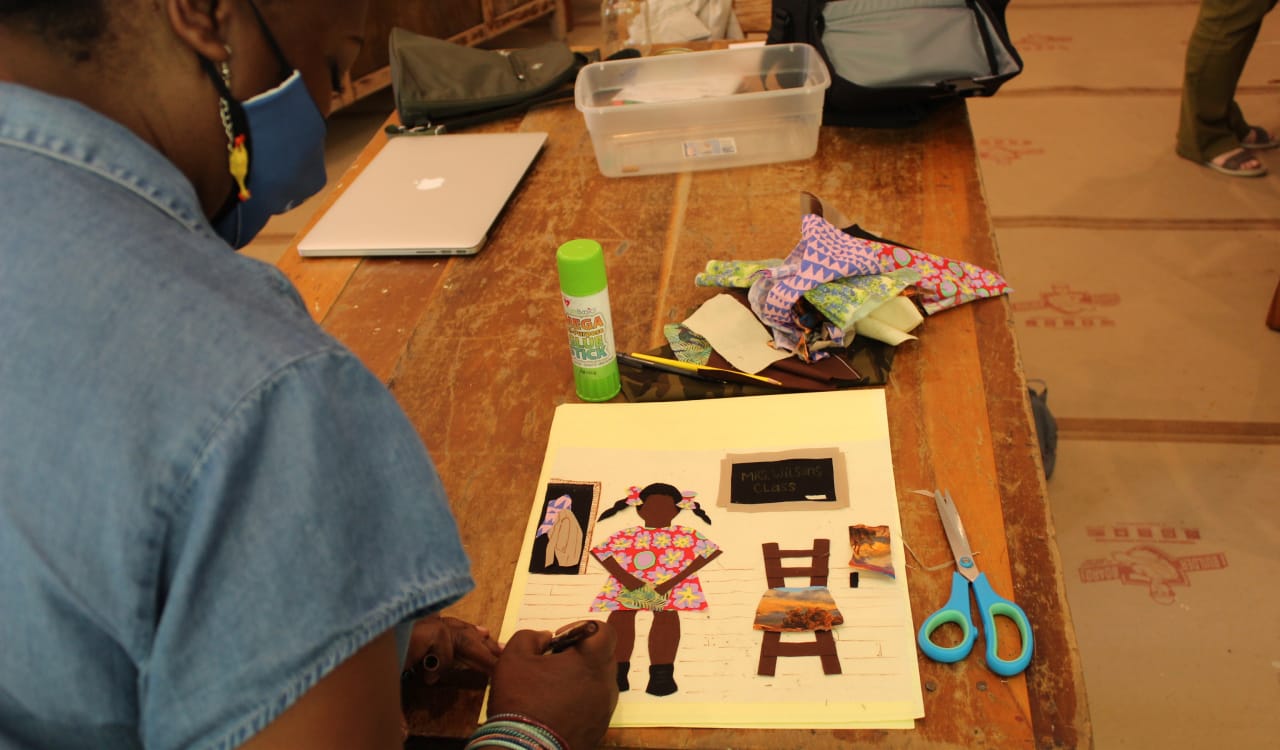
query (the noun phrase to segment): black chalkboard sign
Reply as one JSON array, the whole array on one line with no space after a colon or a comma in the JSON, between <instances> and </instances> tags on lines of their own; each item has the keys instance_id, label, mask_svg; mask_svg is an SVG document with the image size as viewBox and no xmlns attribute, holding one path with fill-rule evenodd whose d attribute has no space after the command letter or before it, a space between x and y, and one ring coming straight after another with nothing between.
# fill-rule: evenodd
<instances>
[{"instance_id":1,"label":"black chalkboard sign","mask_svg":"<svg viewBox=\"0 0 1280 750\"><path fill-rule=\"evenodd\" d=\"M844 457L839 451L832 449L727 456L722 466L721 494L716 505L734 510L777 510L811 508L833 509L847 506Z\"/></svg>"}]
</instances>

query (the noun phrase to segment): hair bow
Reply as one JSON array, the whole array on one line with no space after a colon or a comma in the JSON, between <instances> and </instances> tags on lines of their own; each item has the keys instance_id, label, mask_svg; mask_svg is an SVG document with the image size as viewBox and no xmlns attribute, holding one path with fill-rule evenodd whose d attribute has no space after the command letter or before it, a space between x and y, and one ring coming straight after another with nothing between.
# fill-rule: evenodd
<instances>
[{"instance_id":1,"label":"hair bow","mask_svg":"<svg viewBox=\"0 0 1280 750\"><path fill-rule=\"evenodd\" d=\"M690 509L698 507L698 503L693 499L698 493L694 491L682 491L682 499L677 502L677 507L681 509Z\"/></svg>"},{"instance_id":2,"label":"hair bow","mask_svg":"<svg viewBox=\"0 0 1280 750\"><path fill-rule=\"evenodd\" d=\"M641 487L636 486L629 487L628 494L626 498L626 504L629 506L634 506L641 505L643 501L640 496Z\"/></svg>"}]
</instances>

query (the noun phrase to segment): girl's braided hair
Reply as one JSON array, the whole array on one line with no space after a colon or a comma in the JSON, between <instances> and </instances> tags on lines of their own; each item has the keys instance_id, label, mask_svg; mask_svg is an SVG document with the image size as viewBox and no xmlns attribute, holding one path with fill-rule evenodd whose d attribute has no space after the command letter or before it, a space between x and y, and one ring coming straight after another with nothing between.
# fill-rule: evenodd
<instances>
[{"instance_id":1,"label":"girl's braided hair","mask_svg":"<svg viewBox=\"0 0 1280 750\"><path fill-rule=\"evenodd\" d=\"M679 501L683 496L680 490L672 485L664 483L651 483L638 492L641 502L651 496L660 494L670 497ZM615 502L613 506L606 510L599 516L598 520L604 520L615 515L630 505L635 505L631 497L625 497ZM691 509L695 515L708 524L712 524L710 518L697 502L690 500ZM677 515L682 509L677 505Z\"/></svg>"}]
</instances>

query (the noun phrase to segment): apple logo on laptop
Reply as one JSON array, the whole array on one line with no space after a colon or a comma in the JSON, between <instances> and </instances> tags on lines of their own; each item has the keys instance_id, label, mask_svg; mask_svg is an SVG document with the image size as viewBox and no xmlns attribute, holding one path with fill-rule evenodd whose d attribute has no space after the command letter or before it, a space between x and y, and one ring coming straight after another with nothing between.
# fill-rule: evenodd
<instances>
[{"instance_id":1,"label":"apple logo on laptop","mask_svg":"<svg viewBox=\"0 0 1280 750\"><path fill-rule=\"evenodd\" d=\"M415 180L414 184L417 190L422 191L427 191L437 189L444 185L446 179L442 177L435 177L433 178L423 178Z\"/></svg>"}]
</instances>

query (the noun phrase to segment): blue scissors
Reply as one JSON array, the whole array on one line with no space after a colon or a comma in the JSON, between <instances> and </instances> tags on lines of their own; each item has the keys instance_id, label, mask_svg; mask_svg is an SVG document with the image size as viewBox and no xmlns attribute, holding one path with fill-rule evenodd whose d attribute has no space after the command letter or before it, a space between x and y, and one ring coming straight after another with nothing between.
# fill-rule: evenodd
<instances>
[{"instance_id":1,"label":"blue scissors","mask_svg":"<svg viewBox=\"0 0 1280 750\"><path fill-rule=\"evenodd\" d=\"M935 490L934 497L958 569L953 575L950 598L942 608L927 617L918 633L918 643L922 651L934 661L949 663L957 662L970 654L977 636L969 600L969 590L972 585L980 613L986 644L986 663L993 673L1007 678L1027 669L1033 650L1033 636L1029 621L1024 611L1016 604L997 595L984 574L978 571L961 520L949 492ZM1019 632L1022 646L1020 654L1010 661L999 657L995 619L998 615L1007 618L1015 624ZM940 647L931 640L932 634L941 626L950 623L958 624L962 630L962 642L954 647Z\"/></svg>"}]
</instances>

